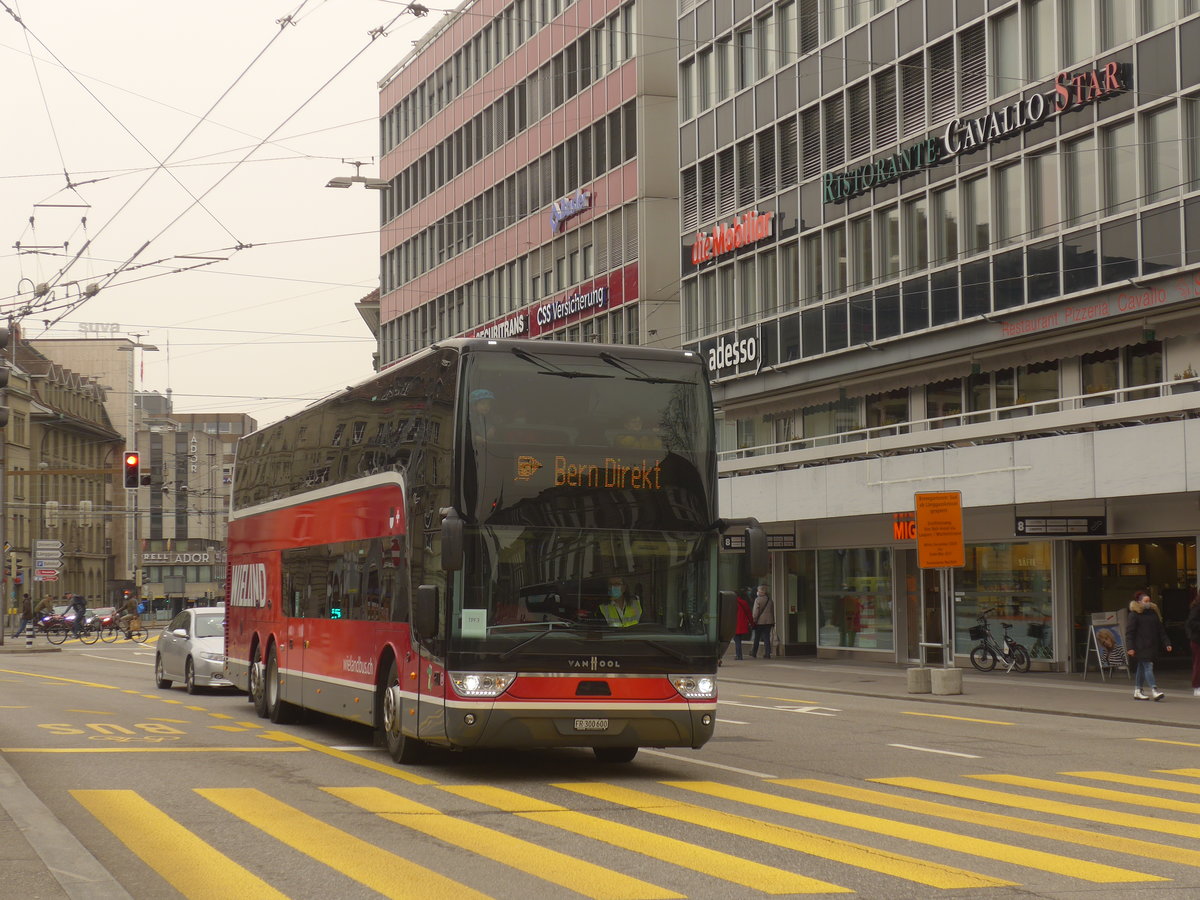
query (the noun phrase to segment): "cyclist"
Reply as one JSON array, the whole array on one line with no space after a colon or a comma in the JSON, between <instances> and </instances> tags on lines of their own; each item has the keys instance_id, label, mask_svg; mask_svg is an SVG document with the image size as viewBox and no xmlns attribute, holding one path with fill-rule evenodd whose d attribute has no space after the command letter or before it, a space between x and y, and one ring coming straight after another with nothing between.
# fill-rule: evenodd
<instances>
[{"instance_id":1,"label":"cyclist","mask_svg":"<svg viewBox=\"0 0 1200 900\"><path fill-rule=\"evenodd\" d=\"M70 593L67 596L70 609L74 612L74 619L72 625L72 636L77 637L81 635L86 624L86 599L81 595Z\"/></svg>"},{"instance_id":2,"label":"cyclist","mask_svg":"<svg viewBox=\"0 0 1200 900\"><path fill-rule=\"evenodd\" d=\"M132 628L139 624L138 601L135 597L130 596L126 601L122 608L122 613L119 619L119 626L124 633L126 641L132 639Z\"/></svg>"}]
</instances>

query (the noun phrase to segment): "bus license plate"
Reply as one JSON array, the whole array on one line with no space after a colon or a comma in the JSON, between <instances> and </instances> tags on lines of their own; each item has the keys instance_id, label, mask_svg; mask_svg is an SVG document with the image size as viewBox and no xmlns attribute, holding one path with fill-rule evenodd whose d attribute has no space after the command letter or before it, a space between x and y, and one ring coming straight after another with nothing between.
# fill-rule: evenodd
<instances>
[{"instance_id":1,"label":"bus license plate","mask_svg":"<svg viewBox=\"0 0 1200 900\"><path fill-rule=\"evenodd\" d=\"M609 727L609 719L605 718L577 718L575 721L575 730L592 732L597 731L607 731Z\"/></svg>"}]
</instances>

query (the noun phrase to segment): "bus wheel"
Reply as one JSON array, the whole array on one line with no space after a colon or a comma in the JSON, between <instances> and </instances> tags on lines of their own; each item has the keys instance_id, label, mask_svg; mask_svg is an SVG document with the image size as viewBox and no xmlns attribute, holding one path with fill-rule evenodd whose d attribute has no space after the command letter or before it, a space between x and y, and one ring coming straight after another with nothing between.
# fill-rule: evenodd
<instances>
[{"instance_id":1,"label":"bus wheel","mask_svg":"<svg viewBox=\"0 0 1200 900\"><path fill-rule=\"evenodd\" d=\"M403 712L404 700L398 681L398 670L394 660L390 666L382 701L382 727L387 748L389 753L395 762L404 765L419 763L425 756L426 745L417 739L403 733Z\"/></svg>"},{"instance_id":2,"label":"bus wheel","mask_svg":"<svg viewBox=\"0 0 1200 900\"><path fill-rule=\"evenodd\" d=\"M250 665L248 692L249 701L253 704L256 714L261 718L267 718L268 713L264 680L265 666L261 660L256 660Z\"/></svg>"},{"instance_id":3,"label":"bus wheel","mask_svg":"<svg viewBox=\"0 0 1200 900\"><path fill-rule=\"evenodd\" d=\"M638 747L594 747L593 751L597 759L601 763L627 763L632 761L635 757L638 751Z\"/></svg>"},{"instance_id":4,"label":"bus wheel","mask_svg":"<svg viewBox=\"0 0 1200 900\"><path fill-rule=\"evenodd\" d=\"M294 719L294 706L281 699L281 679L278 666L276 647L272 646L269 652L264 681L264 691L268 716L273 723L280 724L286 724Z\"/></svg>"}]
</instances>

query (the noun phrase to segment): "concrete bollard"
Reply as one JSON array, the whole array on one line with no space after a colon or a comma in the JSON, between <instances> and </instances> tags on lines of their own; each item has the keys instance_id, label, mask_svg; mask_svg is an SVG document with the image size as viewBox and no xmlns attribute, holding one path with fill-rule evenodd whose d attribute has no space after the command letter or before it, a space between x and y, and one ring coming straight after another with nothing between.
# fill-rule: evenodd
<instances>
[{"instance_id":1,"label":"concrete bollard","mask_svg":"<svg viewBox=\"0 0 1200 900\"><path fill-rule=\"evenodd\" d=\"M955 695L962 694L962 670L955 668L936 668L931 670L932 675L931 684L931 692L935 695Z\"/></svg>"},{"instance_id":2,"label":"concrete bollard","mask_svg":"<svg viewBox=\"0 0 1200 900\"><path fill-rule=\"evenodd\" d=\"M907 685L908 693L931 693L931 669L922 667L916 667L907 669Z\"/></svg>"}]
</instances>

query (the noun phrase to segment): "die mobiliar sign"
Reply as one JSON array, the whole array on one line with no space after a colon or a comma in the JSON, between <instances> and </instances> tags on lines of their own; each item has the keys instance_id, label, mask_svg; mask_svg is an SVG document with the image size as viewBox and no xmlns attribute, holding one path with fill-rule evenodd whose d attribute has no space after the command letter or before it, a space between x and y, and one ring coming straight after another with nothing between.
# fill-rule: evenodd
<instances>
[{"instance_id":1,"label":"die mobiliar sign","mask_svg":"<svg viewBox=\"0 0 1200 900\"><path fill-rule=\"evenodd\" d=\"M711 232L697 232L692 248L691 260L694 265L700 265L719 256L771 236L773 212L750 211L740 216L735 216L731 223L716 225Z\"/></svg>"},{"instance_id":2,"label":"die mobiliar sign","mask_svg":"<svg viewBox=\"0 0 1200 900\"><path fill-rule=\"evenodd\" d=\"M957 118L947 124L942 136L923 139L891 155L851 170L824 174L823 179L823 203L842 203L875 187L884 186L923 169L929 168L1040 125L1051 118L1091 103L1101 101L1131 88L1130 65L1110 60L1101 66L1085 72L1059 72L1048 91L1031 94L1008 105L972 118Z\"/></svg>"}]
</instances>

